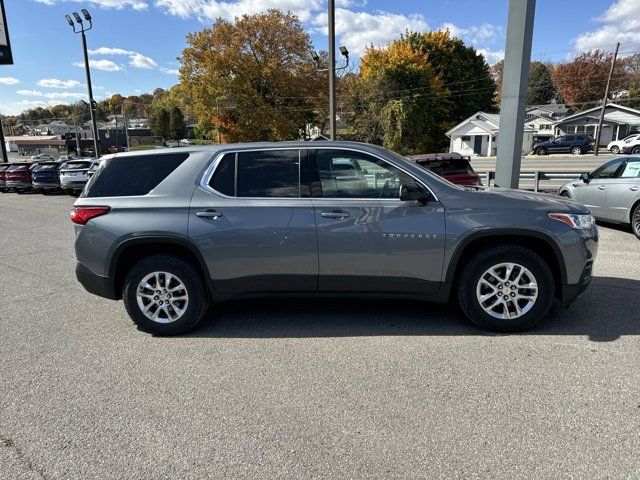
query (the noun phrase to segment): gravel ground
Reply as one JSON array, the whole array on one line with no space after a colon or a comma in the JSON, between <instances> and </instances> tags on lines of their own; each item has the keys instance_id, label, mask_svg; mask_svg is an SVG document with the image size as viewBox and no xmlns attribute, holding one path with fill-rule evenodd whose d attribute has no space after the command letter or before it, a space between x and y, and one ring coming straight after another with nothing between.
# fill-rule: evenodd
<instances>
[{"instance_id":1,"label":"gravel ground","mask_svg":"<svg viewBox=\"0 0 640 480\"><path fill-rule=\"evenodd\" d=\"M626 229L604 225L593 284L569 310L555 309L548 322L523 335L490 335L469 324L454 307L415 302L335 300L247 301L225 304L189 336L161 339L136 330L120 304L87 294L74 279L73 232L67 213L74 199L64 196L0 194L0 353L0 479L153 479L254 478L473 478L500 479L535 478L639 478L640 470L640 242Z\"/></svg>"}]
</instances>

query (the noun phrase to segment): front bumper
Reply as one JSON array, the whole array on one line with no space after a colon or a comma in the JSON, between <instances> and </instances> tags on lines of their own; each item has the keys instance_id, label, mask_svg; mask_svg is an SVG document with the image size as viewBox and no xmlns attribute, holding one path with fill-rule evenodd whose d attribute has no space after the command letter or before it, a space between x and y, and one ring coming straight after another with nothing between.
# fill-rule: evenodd
<instances>
[{"instance_id":1,"label":"front bumper","mask_svg":"<svg viewBox=\"0 0 640 480\"><path fill-rule=\"evenodd\" d=\"M573 229L559 237L561 247L567 275L563 284L561 293L560 300L565 306L571 304L589 285L592 279L592 270L598 251L599 233L598 228L595 224L590 230L579 230Z\"/></svg>"},{"instance_id":2,"label":"front bumper","mask_svg":"<svg viewBox=\"0 0 640 480\"><path fill-rule=\"evenodd\" d=\"M75 270L77 279L88 292L104 298L115 300L118 299L115 290L115 281L110 277L106 277L98 275L93 272L86 266L78 262Z\"/></svg>"}]
</instances>

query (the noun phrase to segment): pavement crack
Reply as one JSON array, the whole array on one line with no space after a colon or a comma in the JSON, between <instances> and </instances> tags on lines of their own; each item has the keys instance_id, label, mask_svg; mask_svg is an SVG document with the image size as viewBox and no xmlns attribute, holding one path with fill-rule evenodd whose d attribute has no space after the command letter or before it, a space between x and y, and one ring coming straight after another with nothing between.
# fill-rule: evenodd
<instances>
[{"instance_id":1,"label":"pavement crack","mask_svg":"<svg viewBox=\"0 0 640 480\"><path fill-rule=\"evenodd\" d=\"M8 448L12 450L16 455L19 461L30 471L34 473L44 480L47 480L47 477L42 470L36 467L26 453L17 445L10 436L6 435L0 434L0 448Z\"/></svg>"}]
</instances>

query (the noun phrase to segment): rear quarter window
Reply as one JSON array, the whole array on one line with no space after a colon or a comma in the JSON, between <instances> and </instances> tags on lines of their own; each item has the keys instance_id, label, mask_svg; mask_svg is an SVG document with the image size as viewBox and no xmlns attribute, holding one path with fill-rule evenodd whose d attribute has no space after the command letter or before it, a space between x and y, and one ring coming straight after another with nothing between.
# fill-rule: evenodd
<instances>
[{"instance_id":1,"label":"rear quarter window","mask_svg":"<svg viewBox=\"0 0 640 480\"><path fill-rule=\"evenodd\" d=\"M146 195L154 189L188 158L189 153L175 153L173 154L136 156L114 157L101 166L89 182L84 196L89 198L98 197L141 196Z\"/></svg>"}]
</instances>

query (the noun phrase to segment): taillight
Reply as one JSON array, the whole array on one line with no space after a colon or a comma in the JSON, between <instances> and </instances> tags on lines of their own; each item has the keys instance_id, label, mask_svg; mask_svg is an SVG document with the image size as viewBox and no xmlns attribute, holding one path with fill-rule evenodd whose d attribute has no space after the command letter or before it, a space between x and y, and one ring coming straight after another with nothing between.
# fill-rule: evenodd
<instances>
[{"instance_id":1,"label":"taillight","mask_svg":"<svg viewBox=\"0 0 640 480\"><path fill-rule=\"evenodd\" d=\"M84 225L93 218L107 214L111 208L106 206L91 206L89 207L76 207L71 210L71 220L72 222L80 225Z\"/></svg>"}]
</instances>

